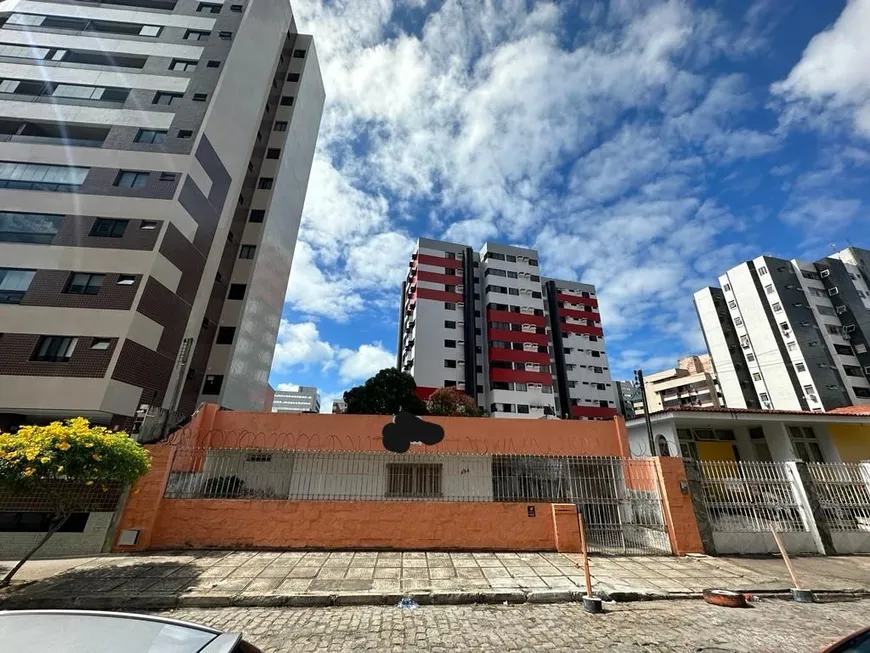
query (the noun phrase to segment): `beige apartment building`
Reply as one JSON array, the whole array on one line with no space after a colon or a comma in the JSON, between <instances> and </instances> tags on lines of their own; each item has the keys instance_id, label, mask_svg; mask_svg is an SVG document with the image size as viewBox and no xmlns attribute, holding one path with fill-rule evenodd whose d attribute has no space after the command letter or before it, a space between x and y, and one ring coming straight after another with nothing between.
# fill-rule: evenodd
<instances>
[{"instance_id":1,"label":"beige apartment building","mask_svg":"<svg viewBox=\"0 0 870 653\"><path fill-rule=\"evenodd\" d=\"M698 356L690 356L679 359L676 367L644 376L644 383L651 413L687 406L700 407L723 407L724 403L718 384L710 356L705 354ZM642 399L637 398L634 402L635 415L641 415L645 412Z\"/></svg>"},{"instance_id":2,"label":"beige apartment building","mask_svg":"<svg viewBox=\"0 0 870 653\"><path fill-rule=\"evenodd\" d=\"M104 424L129 426L136 416L158 411L188 414L203 400L239 410L263 410L269 398L268 379L324 101L324 91L313 37L298 34L289 0L108 0L99 2L10 0L0 3L0 430L25 422L81 415Z\"/></svg>"}]
</instances>

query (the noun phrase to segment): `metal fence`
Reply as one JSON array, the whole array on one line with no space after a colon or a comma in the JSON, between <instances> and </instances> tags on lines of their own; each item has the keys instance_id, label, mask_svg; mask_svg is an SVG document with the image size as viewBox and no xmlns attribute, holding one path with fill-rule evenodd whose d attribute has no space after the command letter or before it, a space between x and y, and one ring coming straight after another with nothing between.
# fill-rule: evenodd
<instances>
[{"instance_id":1,"label":"metal fence","mask_svg":"<svg viewBox=\"0 0 870 653\"><path fill-rule=\"evenodd\" d=\"M794 480L785 462L756 462L700 461L699 465L701 474L702 499L705 503L713 531L725 532L770 532L772 528L780 532L803 532L808 531L795 490Z\"/></svg>"},{"instance_id":2,"label":"metal fence","mask_svg":"<svg viewBox=\"0 0 870 653\"><path fill-rule=\"evenodd\" d=\"M21 512L53 512L59 509L69 512L113 512L124 488L118 484L101 485L99 484L87 485L77 482L53 481L42 481L25 490L0 488L0 512L16 513Z\"/></svg>"},{"instance_id":3,"label":"metal fence","mask_svg":"<svg viewBox=\"0 0 870 653\"><path fill-rule=\"evenodd\" d=\"M859 463L808 463L807 466L828 526L832 531L870 532L870 465Z\"/></svg>"},{"instance_id":4,"label":"metal fence","mask_svg":"<svg viewBox=\"0 0 870 653\"><path fill-rule=\"evenodd\" d=\"M178 449L165 492L166 498L296 500L424 501L546 503L574 503L584 516L591 551L606 553L667 554L671 552L661 504L656 466L651 460L604 457L462 454L402 454L329 451L325 452L254 449L201 449Z\"/></svg>"}]
</instances>

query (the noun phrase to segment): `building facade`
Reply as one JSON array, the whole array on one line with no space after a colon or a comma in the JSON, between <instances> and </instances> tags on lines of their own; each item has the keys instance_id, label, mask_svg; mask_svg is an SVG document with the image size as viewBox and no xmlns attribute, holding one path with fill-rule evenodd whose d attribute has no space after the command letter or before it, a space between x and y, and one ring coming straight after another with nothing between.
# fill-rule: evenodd
<instances>
[{"instance_id":1,"label":"building facade","mask_svg":"<svg viewBox=\"0 0 870 653\"><path fill-rule=\"evenodd\" d=\"M537 417L554 416L592 419L609 418L617 413L615 388L611 380L594 286L541 277L536 250L488 243L477 253L469 246L428 239L419 239L403 286L399 322L397 367L413 375L423 398L439 387L457 387L470 395L494 417Z\"/></svg>"},{"instance_id":2,"label":"building facade","mask_svg":"<svg viewBox=\"0 0 870 653\"><path fill-rule=\"evenodd\" d=\"M680 359L676 367L644 376L644 383L650 412L654 412L687 406L706 407L720 407L725 404L719 389L711 359L708 353L700 356L691 356ZM635 396L633 403L635 415L642 415L645 411L642 396Z\"/></svg>"},{"instance_id":3,"label":"building facade","mask_svg":"<svg viewBox=\"0 0 870 653\"><path fill-rule=\"evenodd\" d=\"M312 413L320 413L320 396L316 387L298 386L296 390L275 390L273 398L271 412Z\"/></svg>"},{"instance_id":4,"label":"building facade","mask_svg":"<svg viewBox=\"0 0 870 653\"><path fill-rule=\"evenodd\" d=\"M870 402L870 251L852 247L838 253L812 263L762 256L738 265L719 278L721 288L706 288L695 293L695 305L727 407L820 411Z\"/></svg>"},{"instance_id":5,"label":"building facade","mask_svg":"<svg viewBox=\"0 0 870 653\"><path fill-rule=\"evenodd\" d=\"M263 410L268 400L268 377L324 101L322 80L312 37L298 34L288 0L261 0L232 4L216 0L123 0L99 2L9 0L0 7L0 412L0 428L27 421L81 415L102 423L125 425L152 409L189 413L203 400L235 409Z\"/></svg>"}]
</instances>

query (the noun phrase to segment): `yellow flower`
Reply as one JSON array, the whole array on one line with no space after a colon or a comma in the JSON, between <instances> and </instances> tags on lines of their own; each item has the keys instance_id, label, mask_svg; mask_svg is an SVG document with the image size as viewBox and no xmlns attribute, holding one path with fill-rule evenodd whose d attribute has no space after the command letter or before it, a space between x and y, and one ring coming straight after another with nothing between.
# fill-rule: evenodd
<instances>
[{"instance_id":1,"label":"yellow flower","mask_svg":"<svg viewBox=\"0 0 870 653\"><path fill-rule=\"evenodd\" d=\"M96 461L100 461L101 459L101 458L100 454L96 453L92 455L92 458Z\"/></svg>"},{"instance_id":2,"label":"yellow flower","mask_svg":"<svg viewBox=\"0 0 870 653\"><path fill-rule=\"evenodd\" d=\"M94 482L91 480L90 480L85 483L86 486L90 486L93 485Z\"/></svg>"},{"instance_id":3,"label":"yellow flower","mask_svg":"<svg viewBox=\"0 0 870 653\"><path fill-rule=\"evenodd\" d=\"M57 471L58 473L63 471L64 467L65 466L58 466Z\"/></svg>"},{"instance_id":4,"label":"yellow flower","mask_svg":"<svg viewBox=\"0 0 870 653\"><path fill-rule=\"evenodd\" d=\"M56 446L56 448L61 450L64 451L68 450L71 446L68 442L64 441L60 441Z\"/></svg>"},{"instance_id":5,"label":"yellow flower","mask_svg":"<svg viewBox=\"0 0 870 653\"><path fill-rule=\"evenodd\" d=\"M50 462L50 458L46 456L43 456L40 460L41 463L45 464Z\"/></svg>"},{"instance_id":6,"label":"yellow flower","mask_svg":"<svg viewBox=\"0 0 870 653\"><path fill-rule=\"evenodd\" d=\"M86 442L85 444L84 442L84 447L89 448L91 448L95 445L91 442Z\"/></svg>"},{"instance_id":7,"label":"yellow flower","mask_svg":"<svg viewBox=\"0 0 870 653\"><path fill-rule=\"evenodd\" d=\"M29 477L33 475L35 470L29 467L24 470L24 475L25 477Z\"/></svg>"}]
</instances>

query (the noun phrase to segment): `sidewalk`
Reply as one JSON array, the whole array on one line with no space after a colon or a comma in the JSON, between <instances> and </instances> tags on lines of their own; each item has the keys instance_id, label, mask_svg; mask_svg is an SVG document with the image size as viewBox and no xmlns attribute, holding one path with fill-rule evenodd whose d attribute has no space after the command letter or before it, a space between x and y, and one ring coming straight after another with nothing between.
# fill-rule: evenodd
<instances>
[{"instance_id":1,"label":"sidewalk","mask_svg":"<svg viewBox=\"0 0 870 653\"><path fill-rule=\"evenodd\" d=\"M128 556L111 556L77 560L74 567L30 584L20 584L0 593L0 608L156 609L182 607L351 605L395 603L405 594L421 603L528 602L556 602L576 600L585 593L580 555L547 553L319 552L191 551L187 552ZM785 592L792 586L782 560L693 557L592 557L593 588L596 594L616 600L661 599L697 596L704 588L715 587L756 593ZM870 595L870 557L799 558L793 562L803 586L822 592ZM30 563L51 570L50 560ZM35 575L26 565L24 578Z\"/></svg>"}]
</instances>

